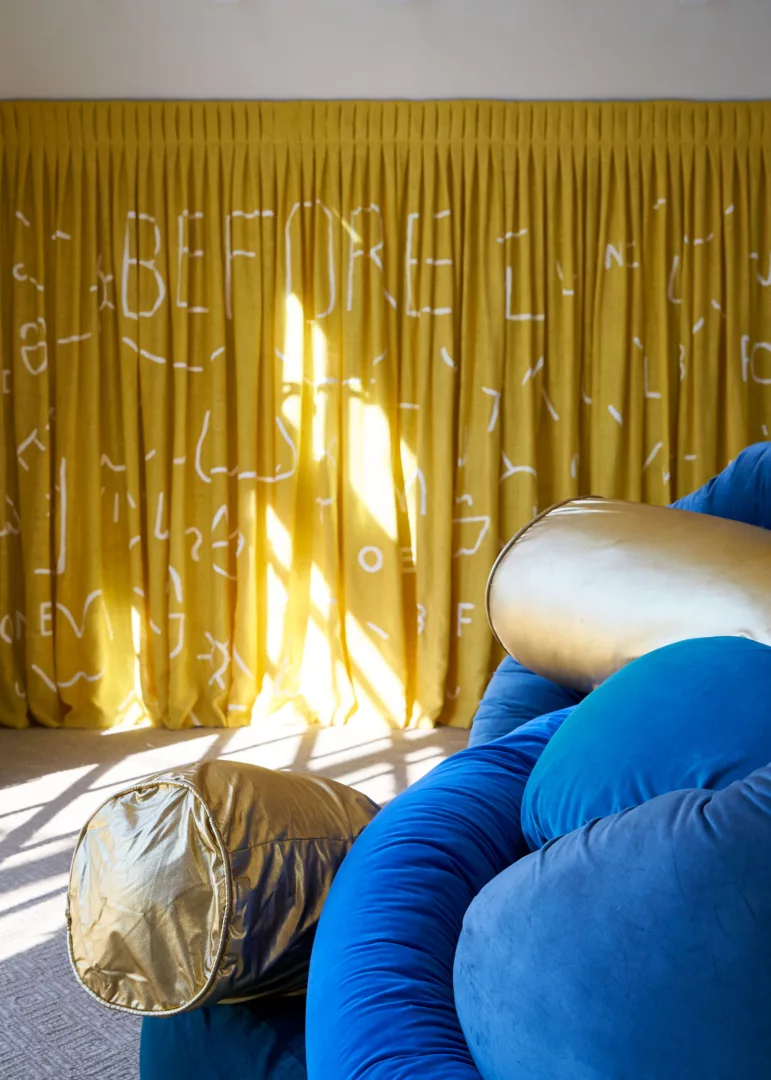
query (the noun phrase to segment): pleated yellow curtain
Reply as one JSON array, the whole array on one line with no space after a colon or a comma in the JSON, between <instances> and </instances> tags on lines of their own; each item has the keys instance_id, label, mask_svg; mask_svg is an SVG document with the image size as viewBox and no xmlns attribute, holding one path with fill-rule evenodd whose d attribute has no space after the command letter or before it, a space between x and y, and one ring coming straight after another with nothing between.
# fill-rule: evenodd
<instances>
[{"instance_id":1,"label":"pleated yellow curtain","mask_svg":"<svg viewBox=\"0 0 771 1080\"><path fill-rule=\"evenodd\" d=\"M484 612L485 579L501 545L541 507L584 492L664 503L704 482L771 425L771 106L764 104L7 104L0 104L0 356L2 384L0 455L0 723L104 727L144 719L171 727L239 725L282 706L329 725L364 713L398 724L469 723L496 658Z\"/></svg>"}]
</instances>

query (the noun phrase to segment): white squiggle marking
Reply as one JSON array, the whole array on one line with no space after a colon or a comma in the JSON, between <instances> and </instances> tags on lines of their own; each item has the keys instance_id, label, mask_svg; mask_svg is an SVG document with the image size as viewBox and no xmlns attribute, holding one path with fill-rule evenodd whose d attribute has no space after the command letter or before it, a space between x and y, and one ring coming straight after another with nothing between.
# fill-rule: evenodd
<instances>
[{"instance_id":1,"label":"white squiggle marking","mask_svg":"<svg viewBox=\"0 0 771 1080\"><path fill-rule=\"evenodd\" d=\"M181 653L184 646L185 613L169 613L168 618L169 622L176 621L179 625L178 639L177 644L174 649L169 652L169 661L173 660Z\"/></svg>"},{"instance_id":2,"label":"white squiggle marking","mask_svg":"<svg viewBox=\"0 0 771 1080\"><path fill-rule=\"evenodd\" d=\"M711 300L711 305L714 310L718 311L722 311L722 307L720 303L716 300L712 299L714 300Z\"/></svg>"},{"instance_id":3,"label":"white squiggle marking","mask_svg":"<svg viewBox=\"0 0 771 1080\"><path fill-rule=\"evenodd\" d=\"M367 627L384 641L389 641L390 637L387 632L377 625L371 622L367 622Z\"/></svg>"},{"instance_id":4,"label":"white squiggle marking","mask_svg":"<svg viewBox=\"0 0 771 1080\"><path fill-rule=\"evenodd\" d=\"M543 369L545 364L545 357L541 356L535 365L526 372L522 380L522 385L523 387Z\"/></svg>"},{"instance_id":5,"label":"white squiggle marking","mask_svg":"<svg viewBox=\"0 0 771 1080\"><path fill-rule=\"evenodd\" d=\"M154 449L150 451L145 455L145 461L146 463L150 461L155 456L157 451Z\"/></svg>"},{"instance_id":6,"label":"white squiggle marking","mask_svg":"<svg viewBox=\"0 0 771 1080\"><path fill-rule=\"evenodd\" d=\"M38 429L36 428L17 448L17 459L20 465L27 471L29 471L29 466L22 456L22 455L29 446L34 445L43 453L47 449L38 438Z\"/></svg>"},{"instance_id":7,"label":"white squiggle marking","mask_svg":"<svg viewBox=\"0 0 771 1080\"><path fill-rule=\"evenodd\" d=\"M181 578L177 570L173 566L169 565L169 576L173 584L176 599L178 603L182 603L183 596Z\"/></svg>"},{"instance_id":8,"label":"white squiggle marking","mask_svg":"<svg viewBox=\"0 0 771 1080\"><path fill-rule=\"evenodd\" d=\"M453 520L453 524L459 525L464 523L481 525L477 540L473 548L468 548L460 547L454 554L454 558L465 556L473 556L478 552L483 542L489 531L491 520L489 516L476 516L478 517L457 518Z\"/></svg>"},{"instance_id":9,"label":"white squiggle marking","mask_svg":"<svg viewBox=\"0 0 771 1080\"><path fill-rule=\"evenodd\" d=\"M399 402L399 409L407 411L409 410L416 411L420 408L419 404L403 402Z\"/></svg>"},{"instance_id":10,"label":"white squiggle marking","mask_svg":"<svg viewBox=\"0 0 771 1080\"><path fill-rule=\"evenodd\" d=\"M688 454L683 456L686 462L694 462L698 460L698 456L694 454Z\"/></svg>"},{"instance_id":11,"label":"white squiggle marking","mask_svg":"<svg viewBox=\"0 0 771 1080\"><path fill-rule=\"evenodd\" d=\"M57 340L57 344L62 346L86 341L92 338L92 333L87 333L80 335L75 335Z\"/></svg>"},{"instance_id":12,"label":"white squiggle marking","mask_svg":"<svg viewBox=\"0 0 771 1080\"><path fill-rule=\"evenodd\" d=\"M679 347L680 350L679 355L680 379L681 382L685 380L687 373L687 367L685 362L685 358L687 354L687 350L685 346L681 344Z\"/></svg>"},{"instance_id":13,"label":"white squiggle marking","mask_svg":"<svg viewBox=\"0 0 771 1080\"><path fill-rule=\"evenodd\" d=\"M549 398L544 387L542 387L542 396L548 410L552 418L556 422L560 421L560 417Z\"/></svg>"},{"instance_id":14,"label":"white squiggle marking","mask_svg":"<svg viewBox=\"0 0 771 1080\"><path fill-rule=\"evenodd\" d=\"M238 480L253 480L259 483L275 484L290 478L296 473L299 459L297 450L281 418L276 416L276 424L284 440L290 448L292 455L292 464L290 468L281 472L281 466L277 466L276 476L270 477L259 476L256 472L238 472Z\"/></svg>"},{"instance_id":15,"label":"white squiggle marking","mask_svg":"<svg viewBox=\"0 0 771 1080\"><path fill-rule=\"evenodd\" d=\"M293 295L291 227L295 214L301 209L312 209L317 205L328 219L328 239L329 247L328 268L330 295L330 301L327 310L314 316L317 321L329 316L335 308L337 283L336 278L336 267L334 251L334 222L333 215L320 199L313 201L298 202L294 205L288 216L285 228L286 294L287 298Z\"/></svg>"},{"instance_id":16,"label":"white squiggle marking","mask_svg":"<svg viewBox=\"0 0 771 1080\"><path fill-rule=\"evenodd\" d=\"M34 331L38 336L38 341L35 345L22 344L21 351L22 361L30 374L37 376L48 368L48 357L46 336L47 332L46 322L44 318L38 317L36 321L24 324L21 329L20 336L22 342L26 342L30 331ZM34 367L30 357L38 351L42 351L43 358L37 367ZM42 333L42 339L39 338Z\"/></svg>"},{"instance_id":17,"label":"white squiggle marking","mask_svg":"<svg viewBox=\"0 0 771 1080\"><path fill-rule=\"evenodd\" d=\"M457 504L465 504L469 506L469 507L473 507L474 502L473 497L469 494L465 494L459 497L456 497L455 502Z\"/></svg>"},{"instance_id":18,"label":"white squiggle marking","mask_svg":"<svg viewBox=\"0 0 771 1080\"><path fill-rule=\"evenodd\" d=\"M143 598L145 597L145 591L136 585L133 589L133 593Z\"/></svg>"},{"instance_id":19,"label":"white squiggle marking","mask_svg":"<svg viewBox=\"0 0 771 1080\"><path fill-rule=\"evenodd\" d=\"M705 324L705 320L702 316L693 327L693 335L698 334L703 328Z\"/></svg>"},{"instance_id":20,"label":"white squiggle marking","mask_svg":"<svg viewBox=\"0 0 771 1080\"><path fill-rule=\"evenodd\" d=\"M33 663L31 666L31 670L37 674L51 691L56 694L58 691L55 683L43 670Z\"/></svg>"},{"instance_id":21,"label":"white squiggle marking","mask_svg":"<svg viewBox=\"0 0 771 1080\"><path fill-rule=\"evenodd\" d=\"M69 241L73 238L68 234L60 230L56 230L52 236L52 240L55 241L60 239Z\"/></svg>"},{"instance_id":22,"label":"white squiggle marking","mask_svg":"<svg viewBox=\"0 0 771 1080\"><path fill-rule=\"evenodd\" d=\"M455 369L455 364L446 347L443 346L440 351L440 354L443 361L449 368Z\"/></svg>"},{"instance_id":23,"label":"white squiggle marking","mask_svg":"<svg viewBox=\"0 0 771 1080\"><path fill-rule=\"evenodd\" d=\"M619 425L623 425L623 417L613 404L608 406L608 411L613 418Z\"/></svg>"},{"instance_id":24,"label":"white squiggle marking","mask_svg":"<svg viewBox=\"0 0 771 1080\"><path fill-rule=\"evenodd\" d=\"M191 527L186 530L185 535L189 535L192 534L196 536L196 541L191 550L191 556L194 562L199 562L200 560L199 552L203 541L202 533L195 527Z\"/></svg>"},{"instance_id":25,"label":"white squiggle marking","mask_svg":"<svg viewBox=\"0 0 771 1080\"><path fill-rule=\"evenodd\" d=\"M98 589L90 593L85 600L81 617L81 626L76 622L69 609L61 603L57 602L56 607L65 617L69 623L78 639L82 639L85 632L86 620L89 609L94 601L101 598L106 616L106 608L104 605L102 590Z\"/></svg>"},{"instance_id":26,"label":"white squiggle marking","mask_svg":"<svg viewBox=\"0 0 771 1080\"><path fill-rule=\"evenodd\" d=\"M724 212L724 213L727 217L735 212L735 208L734 204L729 205Z\"/></svg>"},{"instance_id":27,"label":"white squiggle marking","mask_svg":"<svg viewBox=\"0 0 771 1080\"><path fill-rule=\"evenodd\" d=\"M165 358L155 355L144 349L142 349L131 339L125 336L122 340L124 344L130 348L141 357L147 359L152 362L159 365L166 365L167 361Z\"/></svg>"},{"instance_id":28,"label":"white squiggle marking","mask_svg":"<svg viewBox=\"0 0 771 1080\"><path fill-rule=\"evenodd\" d=\"M21 531L21 524L17 509L13 501L10 496L6 495L6 503L10 509L12 514L15 519L15 525L10 519L9 515L6 512L6 525L0 532L0 538L10 535L19 535Z\"/></svg>"},{"instance_id":29,"label":"white squiggle marking","mask_svg":"<svg viewBox=\"0 0 771 1080\"><path fill-rule=\"evenodd\" d=\"M141 542L141 535L136 535L130 539L129 544L129 550L134 549L132 548Z\"/></svg>"},{"instance_id":30,"label":"white squiggle marking","mask_svg":"<svg viewBox=\"0 0 771 1080\"><path fill-rule=\"evenodd\" d=\"M217 565L213 565L213 571L231 581L237 581L237 577L228 573L225 569Z\"/></svg>"},{"instance_id":31,"label":"white squiggle marking","mask_svg":"<svg viewBox=\"0 0 771 1080\"><path fill-rule=\"evenodd\" d=\"M335 500L334 497L326 498L316 497L316 503L320 508L320 523L324 523L324 509L334 504Z\"/></svg>"},{"instance_id":32,"label":"white squiggle marking","mask_svg":"<svg viewBox=\"0 0 771 1080\"><path fill-rule=\"evenodd\" d=\"M501 454L505 470L500 480L500 483L512 476L517 474L524 473L537 477L537 473L534 467L522 465L513 465L507 456L502 450Z\"/></svg>"},{"instance_id":33,"label":"white squiggle marking","mask_svg":"<svg viewBox=\"0 0 771 1080\"><path fill-rule=\"evenodd\" d=\"M93 675L89 675L83 671L78 672L74 677L66 681L59 681L57 685L60 689L64 689L72 687L82 680L91 683L97 682L103 678L106 672L106 669Z\"/></svg>"},{"instance_id":34,"label":"white squiggle marking","mask_svg":"<svg viewBox=\"0 0 771 1080\"><path fill-rule=\"evenodd\" d=\"M226 353L226 348L223 346L216 350L212 353L210 358L210 362L214 362L218 358Z\"/></svg>"},{"instance_id":35,"label":"white squiggle marking","mask_svg":"<svg viewBox=\"0 0 771 1080\"><path fill-rule=\"evenodd\" d=\"M206 438L208 431L211 414L211 410L207 410L204 417L202 428L196 447L195 460L195 469L201 479L208 484L212 483L211 476L207 476L203 470L201 464L201 459L203 444Z\"/></svg>"},{"instance_id":36,"label":"white squiggle marking","mask_svg":"<svg viewBox=\"0 0 771 1080\"><path fill-rule=\"evenodd\" d=\"M682 304L682 297L675 297L675 289L678 271L680 266L680 256L674 255L673 264L668 285L668 289L667 293L669 301L674 304L678 305Z\"/></svg>"},{"instance_id":37,"label":"white squiggle marking","mask_svg":"<svg viewBox=\"0 0 771 1080\"><path fill-rule=\"evenodd\" d=\"M662 197L663 198L659 198L653 208L654 212L655 211L664 206L667 205L667 199Z\"/></svg>"},{"instance_id":38,"label":"white squiggle marking","mask_svg":"<svg viewBox=\"0 0 771 1080\"><path fill-rule=\"evenodd\" d=\"M207 654L199 654L197 658L200 660L208 660L213 668L216 651L220 651L223 656L223 661L220 667L214 671L209 682L210 687L215 681L221 689L225 690L225 685L223 677L231 663L230 656L230 642L221 642L217 640L207 631L205 635L211 646L211 651Z\"/></svg>"},{"instance_id":39,"label":"white squiggle marking","mask_svg":"<svg viewBox=\"0 0 771 1080\"><path fill-rule=\"evenodd\" d=\"M643 473L649 468L664 445L663 442L658 442L650 453L643 466Z\"/></svg>"},{"instance_id":40,"label":"white squiggle marking","mask_svg":"<svg viewBox=\"0 0 771 1080\"><path fill-rule=\"evenodd\" d=\"M113 463L107 454L102 454L100 461L100 466L107 466L113 473L123 473L127 471L127 467L126 464L121 465L117 465Z\"/></svg>"},{"instance_id":41,"label":"white squiggle marking","mask_svg":"<svg viewBox=\"0 0 771 1080\"><path fill-rule=\"evenodd\" d=\"M768 426L764 423L761 427L762 435L763 433L764 437L768 438L769 432Z\"/></svg>"},{"instance_id":42,"label":"white squiggle marking","mask_svg":"<svg viewBox=\"0 0 771 1080\"><path fill-rule=\"evenodd\" d=\"M256 681L255 677L248 667L241 658L235 646L232 648L232 655L233 661L248 678L252 681Z\"/></svg>"},{"instance_id":43,"label":"white squiggle marking","mask_svg":"<svg viewBox=\"0 0 771 1080\"><path fill-rule=\"evenodd\" d=\"M15 215L17 219L21 221L27 228L31 228L31 223L21 211L17 210Z\"/></svg>"},{"instance_id":44,"label":"white squiggle marking","mask_svg":"<svg viewBox=\"0 0 771 1080\"><path fill-rule=\"evenodd\" d=\"M489 433L493 432L496 426L499 417L501 392L482 386L482 392L487 395L493 398L493 403L491 416L487 429Z\"/></svg>"},{"instance_id":45,"label":"white squiggle marking","mask_svg":"<svg viewBox=\"0 0 771 1080\"><path fill-rule=\"evenodd\" d=\"M524 228L518 231L514 231L506 232L503 237L497 238L497 243L502 244L511 239L518 239L528 235L528 228Z\"/></svg>"},{"instance_id":46,"label":"white squiggle marking","mask_svg":"<svg viewBox=\"0 0 771 1080\"><path fill-rule=\"evenodd\" d=\"M24 274L24 263L19 263L14 266L12 270L12 275L16 281L22 283L29 282L41 293L45 291L45 286L37 281L32 276Z\"/></svg>"},{"instance_id":47,"label":"white squiggle marking","mask_svg":"<svg viewBox=\"0 0 771 1080\"><path fill-rule=\"evenodd\" d=\"M757 277L758 283L764 288L768 288L771 284L771 256L769 259L769 267L768 276L764 277L762 273L758 272Z\"/></svg>"},{"instance_id":48,"label":"white squiggle marking","mask_svg":"<svg viewBox=\"0 0 771 1080\"><path fill-rule=\"evenodd\" d=\"M358 561L361 568L368 574L374 574L379 572L382 568L384 564L383 554L380 548L373 546L365 546L358 552ZM370 557L374 557L374 561L370 561Z\"/></svg>"},{"instance_id":49,"label":"white squiggle marking","mask_svg":"<svg viewBox=\"0 0 771 1080\"><path fill-rule=\"evenodd\" d=\"M228 510L227 505L222 505L216 512L213 518L211 526L211 532L214 532L219 524L224 519L227 523L228 517Z\"/></svg>"},{"instance_id":50,"label":"white squiggle marking","mask_svg":"<svg viewBox=\"0 0 771 1080\"><path fill-rule=\"evenodd\" d=\"M166 541L169 537L169 529L163 530L162 524L164 503L165 497L164 492L159 492L158 498L154 532L155 537L161 541Z\"/></svg>"},{"instance_id":51,"label":"white squiggle marking","mask_svg":"<svg viewBox=\"0 0 771 1080\"><path fill-rule=\"evenodd\" d=\"M575 453L571 461L570 474L572 479L576 479L578 474L578 468L580 460L580 453Z\"/></svg>"}]
</instances>

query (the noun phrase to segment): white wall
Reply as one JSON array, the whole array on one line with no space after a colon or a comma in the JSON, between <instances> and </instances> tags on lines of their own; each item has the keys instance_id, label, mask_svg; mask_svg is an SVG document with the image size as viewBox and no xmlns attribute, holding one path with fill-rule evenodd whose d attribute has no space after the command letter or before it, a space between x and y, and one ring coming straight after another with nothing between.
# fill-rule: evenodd
<instances>
[{"instance_id":1,"label":"white wall","mask_svg":"<svg viewBox=\"0 0 771 1080\"><path fill-rule=\"evenodd\" d=\"M379 98L483 97L500 98L771 98L771 0L710 0L705 7L684 7L679 0L406 0L245 0L223 5L211 0L0 0L0 97L113 98Z\"/></svg>"}]
</instances>

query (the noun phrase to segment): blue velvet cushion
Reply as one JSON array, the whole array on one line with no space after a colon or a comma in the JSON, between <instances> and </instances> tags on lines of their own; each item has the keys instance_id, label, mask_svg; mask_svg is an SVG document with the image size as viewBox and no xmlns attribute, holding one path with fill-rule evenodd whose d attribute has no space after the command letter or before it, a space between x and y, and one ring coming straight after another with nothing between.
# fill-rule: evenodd
<instances>
[{"instance_id":1,"label":"blue velvet cushion","mask_svg":"<svg viewBox=\"0 0 771 1080\"><path fill-rule=\"evenodd\" d=\"M532 720L544 715L571 707L579 703L583 695L577 692L565 689L550 681L529 671L512 658L508 656L498 668L489 685L473 722L469 746L483 745L508 734Z\"/></svg>"},{"instance_id":2,"label":"blue velvet cushion","mask_svg":"<svg viewBox=\"0 0 771 1080\"><path fill-rule=\"evenodd\" d=\"M771 767L766 767L718 793L695 791L670 793L620 815L592 823L515 864L489 885L469 908L458 948L454 976L456 1003L463 1029L483 1080L744 1080L765 1080L771 1073L771 1023L769 1019L769 978L771 971Z\"/></svg>"},{"instance_id":3,"label":"blue velvet cushion","mask_svg":"<svg viewBox=\"0 0 771 1080\"><path fill-rule=\"evenodd\" d=\"M771 443L766 442L754 445L746 449L722 473L696 492L674 503L672 508L697 512L771 529Z\"/></svg>"},{"instance_id":4,"label":"blue velvet cushion","mask_svg":"<svg viewBox=\"0 0 771 1080\"><path fill-rule=\"evenodd\" d=\"M218 1005L165 1019L150 1018L143 1020L140 1050L140 1080L266 1080L307 1080L304 1031L306 1002L304 997L268 999L235 1005Z\"/></svg>"},{"instance_id":5,"label":"blue velvet cushion","mask_svg":"<svg viewBox=\"0 0 771 1080\"><path fill-rule=\"evenodd\" d=\"M527 785L522 808L523 831L532 851L596 818L605 817L671 791L687 788L721 789L771 761L771 648L751 640L729 637L687 641L663 648L636 660L601 685L573 711L541 757Z\"/></svg>"},{"instance_id":6,"label":"blue velvet cushion","mask_svg":"<svg viewBox=\"0 0 771 1080\"><path fill-rule=\"evenodd\" d=\"M306 1030L309 1080L479 1080L456 1016L452 982L453 960L465 910L482 887L527 851L520 828L521 797L530 771L565 714L538 719L497 742L464 751L445 762L387 806L358 839L335 880L320 921L311 961Z\"/></svg>"}]
</instances>

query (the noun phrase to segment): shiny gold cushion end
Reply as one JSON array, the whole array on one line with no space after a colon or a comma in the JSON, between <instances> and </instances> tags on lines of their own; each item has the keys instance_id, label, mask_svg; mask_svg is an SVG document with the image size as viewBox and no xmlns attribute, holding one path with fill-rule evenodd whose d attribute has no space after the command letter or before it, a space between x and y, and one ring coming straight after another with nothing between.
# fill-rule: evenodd
<instances>
[{"instance_id":1,"label":"shiny gold cushion end","mask_svg":"<svg viewBox=\"0 0 771 1080\"><path fill-rule=\"evenodd\" d=\"M142 1015L171 1016L205 1004L304 991L313 937L331 883L351 845L379 808L367 798L343 785L314 777L283 774L238 763L210 762L154 777L112 796L82 829L72 863L67 913L70 960L78 980L91 996L111 1008Z\"/></svg>"}]
</instances>

